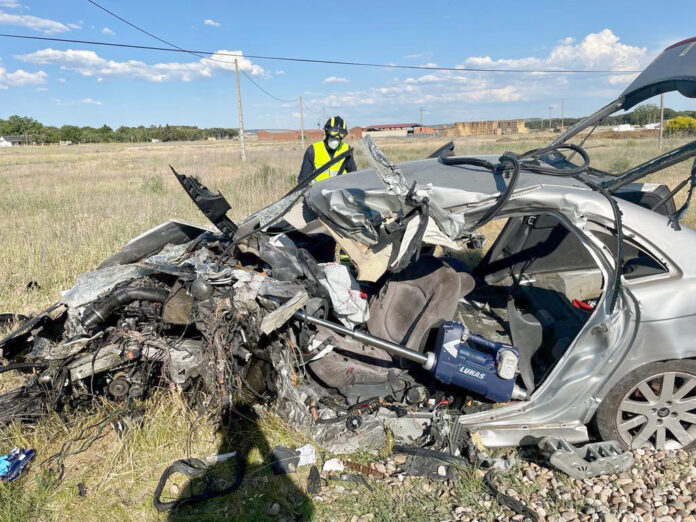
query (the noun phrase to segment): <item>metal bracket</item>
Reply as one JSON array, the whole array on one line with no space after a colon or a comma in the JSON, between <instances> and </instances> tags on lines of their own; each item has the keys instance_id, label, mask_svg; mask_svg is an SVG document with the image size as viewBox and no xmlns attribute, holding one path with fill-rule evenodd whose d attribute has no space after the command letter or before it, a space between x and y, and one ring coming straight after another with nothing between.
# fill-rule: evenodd
<instances>
[{"instance_id":1,"label":"metal bracket","mask_svg":"<svg viewBox=\"0 0 696 522\"><path fill-rule=\"evenodd\" d=\"M550 437L545 437L539 442L538 446L541 451L549 460L552 465L575 479L585 479L610 474L625 472L633 465L634 459L632 455L623 451L618 441L607 441L587 444L579 448L562 439L557 439Z\"/></svg>"}]
</instances>

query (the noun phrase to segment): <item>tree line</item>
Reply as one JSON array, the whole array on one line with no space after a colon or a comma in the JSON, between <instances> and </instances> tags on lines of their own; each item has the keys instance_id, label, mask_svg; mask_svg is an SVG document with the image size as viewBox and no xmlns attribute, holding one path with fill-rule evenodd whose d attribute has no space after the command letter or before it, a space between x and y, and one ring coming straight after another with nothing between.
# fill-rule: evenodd
<instances>
[{"instance_id":1,"label":"tree line","mask_svg":"<svg viewBox=\"0 0 696 522\"><path fill-rule=\"evenodd\" d=\"M625 124L630 124L636 126L642 126L649 123L655 123L660 121L660 110L658 105L652 104L643 104L635 108L632 112L611 116L605 119L604 124L614 126ZM550 125L554 127L560 127L560 118L552 118L551 120L547 119L535 119L526 121L527 128L534 130L548 129ZM679 117L683 117L696 118L696 111L678 111L665 107L664 110L664 120L667 121ZM566 129L585 118L571 118L565 117L563 123Z\"/></svg>"},{"instance_id":2,"label":"tree line","mask_svg":"<svg viewBox=\"0 0 696 522\"><path fill-rule=\"evenodd\" d=\"M13 115L4 120L0 118L0 136L23 136L25 143L47 144L63 142L82 143L129 142L145 142L156 140L164 142L173 141L191 141L204 140L209 138L224 139L229 139L238 136L238 130L230 128L200 128L196 126L175 125L143 126L133 127L123 126L113 129L106 124L98 128L87 126L64 125L60 127L44 125L40 122L30 117Z\"/></svg>"}]
</instances>

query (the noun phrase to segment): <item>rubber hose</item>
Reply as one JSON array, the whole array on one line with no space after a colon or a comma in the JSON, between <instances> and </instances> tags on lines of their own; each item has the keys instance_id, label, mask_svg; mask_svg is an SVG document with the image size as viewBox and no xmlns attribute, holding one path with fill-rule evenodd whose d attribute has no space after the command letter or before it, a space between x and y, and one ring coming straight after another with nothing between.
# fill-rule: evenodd
<instances>
[{"instance_id":1,"label":"rubber hose","mask_svg":"<svg viewBox=\"0 0 696 522\"><path fill-rule=\"evenodd\" d=\"M34 363L28 362L23 362L19 363L10 363L4 366L0 366L0 373L2 373L14 370L32 369L36 368L39 369L43 369L47 368L50 364L39 362Z\"/></svg>"},{"instance_id":2,"label":"rubber hose","mask_svg":"<svg viewBox=\"0 0 696 522\"><path fill-rule=\"evenodd\" d=\"M99 302L94 304L85 313L82 320L83 327L89 331L108 318L114 310L138 300L163 303L169 295L169 291L164 289L151 287L128 287L114 291Z\"/></svg>"},{"instance_id":3,"label":"rubber hose","mask_svg":"<svg viewBox=\"0 0 696 522\"><path fill-rule=\"evenodd\" d=\"M470 463L466 459L440 451L419 447L398 445L394 445L392 449L393 453L400 453L423 457L449 463L450 464L458 466L470 466Z\"/></svg>"},{"instance_id":4,"label":"rubber hose","mask_svg":"<svg viewBox=\"0 0 696 522\"><path fill-rule=\"evenodd\" d=\"M491 220L510 198L516 187L520 173L520 164L514 156L507 154L505 154L500 157L500 164L502 165L506 162L512 166L513 170L508 184L505 190L501 193L492 207L480 218L476 224L476 227L479 227Z\"/></svg>"},{"instance_id":5,"label":"rubber hose","mask_svg":"<svg viewBox=\"0 0 696 522\"><path fill-rule=\"evenodd\" d=\"M465 156L448 156L440 158L442 163L449 166L464 165L469 165L476 166L484 168L491 170L495 169L496 165L486 160L478 158Z\"/></svg>"},{"instance_id":6,"label":"rubber hose","mask_svg":"<svg viewBox=\"0 0 696 522\"><path fill-rule=\"evenodd\" d=\"M580 155L583 161L582 165L561 169L553 167L545 167L540 165L536 165L528 162L523 162L521 167L525 170L548 175L565 177L566 176L574 176L584 172L590 165L590 158L586 151L580 146L573 144L562 144L548 148L531 150L519 156L518 160L523 160L527 158L537 158L552 151L562 149L570 150Z\"/></svg>"}]
</instances>

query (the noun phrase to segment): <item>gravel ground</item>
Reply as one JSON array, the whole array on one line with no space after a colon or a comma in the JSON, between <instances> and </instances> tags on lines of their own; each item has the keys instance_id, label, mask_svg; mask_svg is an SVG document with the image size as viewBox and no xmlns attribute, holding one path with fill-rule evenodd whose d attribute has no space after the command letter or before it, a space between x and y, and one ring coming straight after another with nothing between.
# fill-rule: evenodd
<instances>
[{"instance_id":1,"label":"gravel ground","mask_svg":"<svg viewBox=\"0 0 696 522\"><path fill-rule=\"evenodd\" d=\"M625 473L583 480L570 479L534 463L523 463L522 483L534 484L540 489L522 497L542 518L561 520L601 520L622 522L636 520L665 522L669 521L696 522L696 469L693 456L684 451L655 451L635 450L633 454L635 459L635 465ZM516 498L521 498L521 494L511 487L505 492ZM463 520L470 519L462 509ZM565 503L569 508L565 510L558 508ZM513 519L523 519L512 515Z\"/></svg>"},{"instance_id":2,"label":"gravel ground","mask_svg":"<svg viewBox=\"0 0 696 522\"><path fill-rule=\"evenodd\" d=\"M497 477L496 484L501 491L514 498L521 500L538 514L541 520L568 521L600 520L610 522L651 521L696 522L696 455L683 451L656 451L634 450L635 465L624 473L583 480L577 480L533 462L525 461L508 473ZM475 494L473 502L463 503L455 481L437 482L418 477L407 476L399 471L403 455L374 464L370 466L388 474L383 483L394 492L413 491L413 501L423 494L439 498L451 505L451 515L443 518L440 513L437 520L524 520L525 518L500 504L487 494ZM332 498L341 497L349 493L342 484L323 489L321 502L331 502ZM363 522L383 517L368 514L336 519L348 522ZM482 480L486 470L477 469L474 478Z\"/></svg>"}]
</instances>

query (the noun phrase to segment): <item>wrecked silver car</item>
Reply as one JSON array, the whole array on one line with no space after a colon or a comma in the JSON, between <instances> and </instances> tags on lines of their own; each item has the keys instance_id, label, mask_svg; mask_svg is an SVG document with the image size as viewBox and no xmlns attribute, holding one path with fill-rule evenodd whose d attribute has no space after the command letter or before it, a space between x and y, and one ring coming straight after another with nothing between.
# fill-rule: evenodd
<instances>
[{"instance_id":1,"label":"wrecked silver car","mask_svg":"<svg viewBox=\"0 0 696 522\"><path fill-rule=\"evenodd\" d=\"M393 165L368 137L363 145L373 168L311 184L309 179L281 199L237 224L226 216L230 203L192 177L174 172L184 189L216 228L206 229L174 220L137 237L93 271L82 275L55 305L29 319L0 342L5 365L0 370L26 372L26 385L0 397L0 422L31 421L50 409L75 408L100 393L117 400L141 398L154 386L168 383L179 387L191 403L210 413L241 399L265 403L331 451L348 451L383 441L386 427L402 444L436 438L454 454L465 435L475 434L486 447L533 444L548 436L574 443L592 439L617 440L626 447L689 448L696 446L696 385L695 306L688 290L695 277L696 232L679 224L696 183L696 162L689 178L675 188L638 183L644 177L696 156L696 140L617 175L594 169L584 148L569 141L616 111L626 110L655 95L672 91L696 98L696 38L667 48L617 99L540 150L498 156L457 157L448 145L428 159ZM477 230L494 218L508 220L494 244L477 266L468 266L460 252L481 246L484 238ZM673 195L688 185L686 206L676 210Z\"/></svg>"}]
</instances>

